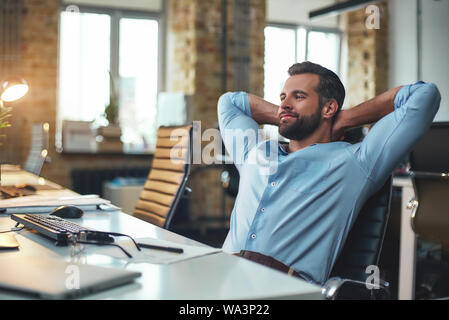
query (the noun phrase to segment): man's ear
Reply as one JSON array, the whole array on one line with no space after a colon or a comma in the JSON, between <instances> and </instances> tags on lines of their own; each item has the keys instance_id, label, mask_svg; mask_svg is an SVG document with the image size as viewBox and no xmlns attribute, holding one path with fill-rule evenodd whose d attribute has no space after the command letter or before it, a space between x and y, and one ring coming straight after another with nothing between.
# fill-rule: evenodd
<instances>
[{"instance_id":1,"label":"man's ear","mask_svg":"<svg viewBox=\"0 0 449 320\"><path fill-rule=\"evenodd\" d=\"M322 109L322 114L323 118L328 119L332 119L338 111L338 104L336 100L334 99L332 99L325 103L325 104Z\"/></svg>"}]
</instances>

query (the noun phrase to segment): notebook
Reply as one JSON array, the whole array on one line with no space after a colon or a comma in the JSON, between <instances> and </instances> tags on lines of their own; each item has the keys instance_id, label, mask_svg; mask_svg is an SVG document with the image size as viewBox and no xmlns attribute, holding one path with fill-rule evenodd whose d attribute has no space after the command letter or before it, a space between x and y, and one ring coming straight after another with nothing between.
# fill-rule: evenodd
<instances>
[{"instance_id":1,"label":"notebook","mask_svg":"<svg viewBox=\"0 0 449 320\"><path fill-rule=\"evenodd\" d=\"M0 200L0 213L12 214L17 213L48 213L57 207L64 205L73 205L78 207L84 211L103 210L119 210L121 209L111 204L110 200L103 199L96 195L64 196L54 196L30 195L29 196Z\"/></svg>"},{"instance_id":2,"label":"notebook","mask_svg":"<svg viewBox=\"0 0 449 320\"><path fill-rule=\"evenodd\" d=\"M8 292L3 289L10 291L25 293L43 299L60 299L75 298L100 291L126 284L141 276L141 273L122 269L108 268L84 264L72 263L59 259L43 257L32 257L20 255L16 257L9 255L6 257L0 257L0 294Z\"/></svg>"}]
</instances>

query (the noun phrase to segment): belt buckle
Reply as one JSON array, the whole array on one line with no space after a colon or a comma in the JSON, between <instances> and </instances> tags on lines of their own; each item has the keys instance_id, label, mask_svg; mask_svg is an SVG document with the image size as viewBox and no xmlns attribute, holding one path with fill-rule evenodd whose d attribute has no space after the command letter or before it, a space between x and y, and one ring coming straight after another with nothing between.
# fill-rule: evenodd
<instances>
[{"instance_id":1,"label":"belt buckle","mask_svg":"<svg viewBox=\"0 0 449 320\"><path fill-rule=\"evenodd\" d=\"M287 273L287 275L292 276L293 276L296 271L291 267L290 267Z\"/></svg>"}]
</instances>

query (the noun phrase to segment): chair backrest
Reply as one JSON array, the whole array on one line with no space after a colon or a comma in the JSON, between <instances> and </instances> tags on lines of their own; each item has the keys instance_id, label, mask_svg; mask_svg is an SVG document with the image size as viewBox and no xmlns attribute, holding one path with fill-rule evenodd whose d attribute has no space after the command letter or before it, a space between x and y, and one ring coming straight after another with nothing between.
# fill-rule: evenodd
<instances>
[{"instance_id":1,"label":"chair backrest","mask_svg":"<svg viewBox=\"0 0 449 320\"><path fill-rule=\"evenodd\" d=\"M132 215L136 217L164 228L168 229L172 217L178 203L185 189L186 184L190 171L192 160L192 125L183 126L161 127L157 131L157 141L151 168L148 177Z\"/></svg>"},{"instance_id":2,"label":"chair backrest","mask_svg":"<svg viewBox=\"0 0 449 320\"><path fill-rule=\"evenodd\" d=\"M48 155L49 141L49 123L33 123L31 130L31 137L30 150L28 154L27 158L24 164L24 170L25 170L39 176L41 172L43 165L46 160Z\"/></svg>"},{"instance_id":3,"label":"chair backrest","mask_svg":"<svg viewBox=\"0 0 449 320\"><path fill-rule=\"evenodd\" d=\"M392 188L392 178L390 177L378 192L369 198L362 208L356 220L349 233L345 243L333 268L330 277L337 277L365 282L369 274L367 274L367 267L371 265L378 266L380 255L383 242L390 213L390 207Z\"/></svg>"},{"instance_id":4,"label":"chair backrest","mask_svg":"<svg viewBox=\"0 0 449 320\"><path fill-rule=\"evenodd\" d=\"M447 199L449 195L449 122L438 122L433 124L429 130L415 146L410 155L410 169L415 192L415 196L418 201L418 205L412 217L412 226L415 232L422 237L442 243L443 247L449 248L449 207L447 204Z\"/></svg>"}]
</instances>

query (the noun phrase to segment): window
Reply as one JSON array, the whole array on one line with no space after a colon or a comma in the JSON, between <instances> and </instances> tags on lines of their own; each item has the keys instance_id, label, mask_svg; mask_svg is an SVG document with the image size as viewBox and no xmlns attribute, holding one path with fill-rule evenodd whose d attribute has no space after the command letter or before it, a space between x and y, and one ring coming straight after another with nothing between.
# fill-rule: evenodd
<instances>
[{"instance_id":1,"label":"window","mask_svg":"<svg viewBox=\"0 0 449 320\"><path fill-rule=\"evenodd\" d=\"M307 50L307 60L317 63L333 71L338 74L339 70L339 53L340 41L339 34L335 33L316 31L308 31Z\"/></svg>"},{"instance_id":2,"label":"window","mask_svg":"<svg viewBox=\"0 0 449 320\"><path fill-rule=\"evenodd\" d=\"M112 88L111 81L119 96L119 120L122 130L121 140L124 142L125 150L140 152L149 150L154 143L156 130L154 121L156 113L156 102L158 90L159 60L159 20L156 15L148 13L129 13L123 10L85 9L80 12L61 11L60 43L58 119L94 121L96 125L107 125L107 121L103 116L104 109L109 103Z\"/></svg>"},{"instance_id":3,"label":"window","mask_svg":"<svg viewBox=\"0 0 449 320\"><path fill-rule=\"evenodd\" d=\"M122 18L120 21L120 53L119 57L120 97L120 122L123 128L122 140L126 143L142 143L145 141L152 141L155 133L156 102L158 89L157 82L158 84L158 24L156 20Z\"/></svg>"},{"instance_id":4,"label":"window","mask_svg":"<svg viewBox=\"0 0 449 320\"><path fill-rule=\"evenodd\" d=\"M59 76L59 112L64 119L89 121L93 120L103 112L104 108L109 102L109 77L108 72L110 68L110 15L85 13L77 15L70 12L61 12L61 24Z\"/></svg>"},{"instance_id":5,"label":"window","mask_svg":"<svg viewBox=\"0 0 449 320\"><path fill-rule=\"evenodd\" d=\"M279 95L288 76L287 70L293 64L297 62L310 61L321 65L339 74L340 45L340 33L335 31L308 29L301 27L290 25L268 25L265 29L265 64L264 99L270 102L278 105L280 102ZM264 128L266 134L273 138L277 137L278 127L266 125Z\"/></svg>"}]
</instances>

